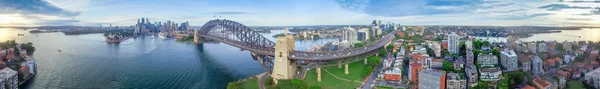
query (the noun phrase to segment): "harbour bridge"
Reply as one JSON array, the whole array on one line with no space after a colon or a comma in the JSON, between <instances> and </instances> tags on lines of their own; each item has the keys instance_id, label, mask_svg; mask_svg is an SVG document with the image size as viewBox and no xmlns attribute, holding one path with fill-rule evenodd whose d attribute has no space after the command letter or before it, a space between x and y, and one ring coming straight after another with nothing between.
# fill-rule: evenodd
<instances>
[{"instance_id":1,"label":"harbour bridge","mask_svg":"<svg viewBox=\"0 0 600 89\"><path fill-rule=\"evenodd\" d=\"M276 41L274 42L266 38L245 25L234 21L222 19L218 19L214 20L211 20L204 24L200 29L194 30L194 43L202 43L209 40L223 43L245 50L250 51L253 58L261 63L261 64L266 71L272 73L272 77L275 79L290 79L294 76L298 64L312 63L317 65L317 72L320 76L320 69L319 65L323 65L337 63L340 68L342 64L345 64L346 69L345 70L348 74L348 62L360 60L364 60L365 65L367 61L365 56L378 55L379 51L391 43L395 36L392 32L383 36L374 44L363 47L347 49L338 51L324 52L314 52L298 51L294 49L294 39L292 35L287 35L287 28L285 31L283 36L278 37ZM319 75L318 81L320 81L320 77Z\"/></svg>"}]
</instances>

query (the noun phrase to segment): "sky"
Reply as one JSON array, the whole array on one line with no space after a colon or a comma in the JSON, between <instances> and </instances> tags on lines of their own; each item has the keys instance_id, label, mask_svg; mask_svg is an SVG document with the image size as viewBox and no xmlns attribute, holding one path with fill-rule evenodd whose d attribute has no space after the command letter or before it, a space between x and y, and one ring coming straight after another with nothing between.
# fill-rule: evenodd
<instances>
[{"instance_id":1,"label":"sky","mask_svg":"<svg viewBox=\"0 0 600 89\"><path fill-rule=\"evenodd\" d=\"M218 19L224 19L233 20L249 26L293 26L316 25L367 25L374 20L405 25L467 25L492 26L600 26L600 0L578 0L583 2L572 2L568 0L0 0L0 26L60 26L64 25L85 26L97 26L101 25L128 26L135 24L139 18L147 18L153 22L165 22L169 20L179 23L187 21L193 26L201 26L209 20Z\"/></svg>"}]
</instances>

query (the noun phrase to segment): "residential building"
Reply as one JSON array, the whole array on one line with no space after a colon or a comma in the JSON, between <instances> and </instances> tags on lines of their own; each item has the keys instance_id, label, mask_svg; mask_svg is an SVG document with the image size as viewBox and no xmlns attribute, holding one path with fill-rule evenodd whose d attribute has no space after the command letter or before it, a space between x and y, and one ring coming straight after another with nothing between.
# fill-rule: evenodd
<instances>
[{"instance_id":1,"label":"residential building","mask_svg":"<svg viewBox=\"0 0 600 89\"><path fill-rule=\"evenodd\" d=\"M531 66L532 64L531 68L533 75L541 75L545 73L543 69L543 64L542 64L543 62L539 56L534 56L532 61L531 62Z\"/></svg>"},{"instance_id":2,"label":"residential building","mask_svg":"<svg viewBox=\"0 0 600 89\"><path fill-rule=\"evenodd\" d=\"M366 33L363 31L358 31L357 34L357 40L360 41L365 41L366 39Z\"/></svg>"},{"instance_id":3,"label":"residential building","mask_svg":"<svg viewBox=\"0 0 600 89\"><path fill-rule=\"evenodd\" d=\"M474 65L475 63L474 64L475 60L474 57L474 53L469 51L467 51L466 58L466 62L464 63Z\"/></svg>"},{"instance_id":4,"label":"residential building","mask_svg":"<svg viewBox=\"0 0 600 89\"><path fill-rule=\"evenodd\" d=\"M515 50L505 50L501 52L501 62L502 66L507 70L505 71L512 71L517 70L519 69L518 64L518 58L515 52L513 51Z\"/></svg>"},{"instance_id":5,"label":"residential building","mask_svg":"<svg viewBox=\"0 0 600 89\"><path fill-rule=\"evenodd\" d=\"M423 68L422 69L422 64L420 63L410 63L409 66L410 69L409 73L408 77L409 75L409 80L416 83L416 82L418 78L419 73Z\"/></svg>"},{"instance_id":6,"label":"residential building","mask_svg":"<svg viewBox=\"0 0 600 89\"><path fill-rule=\"evenodd\" d=\"M568 42L566 41L562 43L563 49L568 52L573 51L572 45L571 42Z\"/></svg>"},{"instance_id":7,"label":"residential building","mask_svg":"<svg viewBox=\"0 0 600 89\"><path fill-rule=\"evenodd\" d=\"M596 88L600 88L600 68L596 68L598 69L595 69L584 74L585 76L584 78L588 84L594 86Z\"/></svg>"},{"instance_id":8,"label":"residential building","mask_svg":"<svg viewBox=\"0 0 600 89\"><path fill-rule=\"evenodd\" d=\"M455 59L453 64L453 68L456 69L463 69L465 64L465 59L461 57L459 57Z\"/></svg>"},{"instance_id":9,"label":"residential building","mask_svg":"<svg viewBox=\"0 0 600 89\"><path fill-rule=\"evenodd\" d=\"M542 43L538 44L538 52L542 53L540 52L546 52L547 51L546 48L547 48L546 45L547 47L546 43Z\"/></svg>"},{"instance_id":10,"label":"residential building","mask_svg":"<svg viewBox=\"0 0 600 89\"><path fill-rule=\"evenodd\" d=\"M543 80L542 79L538 77L539 78L534 78L533 81L535 87L539 89L552 89L550 88L552 84L550 82Z\"/></svg>"},{"instance_id":11,"label":"residential building","mask_svg":"<svg viewBox=\"0 0 600 89\"><path fill-rule=\"evenodd\" d=\"M536 45L538 45L534 42L529 42L531 43L527 45L529 50L527 50L531 53L538 53L536 52L537 50L537 49Z\"/></svg>"},{"instance_id":12,"label":"residential building","mask_svg":"<svg viewBox=\"0 0 600 89\"><path fill-rule=\"evenodd\" d=\"M445 89L446 83L445 85L446 79L446 75L445 71L437 70L424 70L419 73L419 79L418 84L419 89Z\"/></svg>"},{"instance_id":13,"label":"residential building","mask_svg":"<svg viewBox=\"0 0 600 89\"><path fill-rule=\"evenodd\" d=\"M471 40L467 40L466 39L465 44L466 51L472 51L473 49L473 45Z\"/></svg>"},{"instance_id":14,"label":"residential building","mask_svg":"<svg viewBox=\"0 0 600 89\"><path fill-rule=\"evenodd\" d=\"M460 74L454 73L448 73L446 77L446 89L467 89L467 80L459 75Z\"/></svg>"},{"instance_id":15,"label":"residential building","mask_svg":"<svg viewBox=\"0 0 600 89\"><path fill-rule=\"evenodd\" d=\"M384 73L384 79L388 81L399 81L401 78L401 70L398 68L394 68L392 69L386 70Z\"/></svg>"},{"instance_id":16,"label":"residential building","mask_svg":"<svg viewBox=\"0 0 600 89\"><path fill-rule=\"evenodd\" d=\"M469 87L474 87L478 85L479 75L478 71L475 65L473 64L467 64L467 67L465 67L466 77L468 77L467 79Z\"/></svg>"},{"instance_id":17,"label":"residential building","mask_svg":"<svg viewBox=\"0 0 600 89\"><path fill-rule=\"evenodd\" d=\"M498 68L481 68L479 69L480 75L480 80L483 81L497 81L499 80L502 73L502 71Z\"/></svg>"},{"instance_id":18,"label":"residential building","mask_svg":"<svg viewBox=\"0 0 600 89\"><path fill-rule=\"evenodd\" d=\"M434 51L435 57L441 57L442 53L441 52L442 48L441 50L441 45L437 42L432 42L429 44L429 48L430 48Z\"/></svg>"},{"instance_id":19,"label":"residential building","mask_svg":"<svg viewBox=\"0 0 600 89\"><path fill-rule=\"evenodd\" d=\"M18 87L18 72L7 67L6 67L1 70L0 71L0 80L4 80L4 82L1 82L6 88L11 89L17 89Z\"/></svg>"},{"instance_id":20,"label":"residential building","mask_svg":"<svg viewBox=\"0 0 600 89\"><path fill-rule=\"evenodd\" d=\"M561 66L563 63L563 59L562 59L558 57L557 57L553 59L555 62L556 67L557 66Z\"/></svg>"},{"instance_id":21,"label":"residential building","mask_svg":"<svg viewBox=\"0 0 600 89\"><path fill-rule=\"evenodd\" d=\"M529 60L533 57L531 56L527 56L523 54L524 55L518 55L519 57L519 66L520 66L522 71L530 71L532 66L531 64L531 60ZM525 56L527 57L524 57Z\"/></svg>"},{"instance_id":22,"label":"residential building","mask_svg":"<svg viewBox=\"0 0 600 89\"><path fill-rule=\"evenodd\" d=\"M478 56L477 64L481 66L482 67L493 67L498 64L498 58L494 55L490 54L492 53L488 54L484 54L480 53Z\"/></svg>"},{"instance_id":23,"label":"residential building","mask_svg":"<svg viewBox=\"0 0 600 89\"><path fill-rule=\"evenodd\" d=\"M459 54L459 49L460 51L459 46L459 37L456 33L452 33L447 36L448 40L448 49L449 53L454 54Z\"/></svg>"}]
</instances>

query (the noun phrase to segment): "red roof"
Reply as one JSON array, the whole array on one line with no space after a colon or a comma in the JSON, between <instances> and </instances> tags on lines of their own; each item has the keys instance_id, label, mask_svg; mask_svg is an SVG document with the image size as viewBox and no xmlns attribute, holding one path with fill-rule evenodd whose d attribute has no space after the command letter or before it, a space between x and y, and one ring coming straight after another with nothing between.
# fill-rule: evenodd
<instances>
[{"instance_id":1,"label":"red roof","mask_svg":"<svg viewBox=\"0 0 600 89\"><path fill-rule=\"evenodd\" d=\"M592 64L586 64L585 63L584 68L590 69L593 69L594 65Z\"/></svg>"},{"instance_id":2,"label":"red roof","mask_svg":"<svg viewBox=\"0 0 600 89\"><path fill-rule=\"evenodd\" d=\"M24 71L28 71L29 70L29 66L24 66L18 70Z\"/></svg>"},{"instance_id":3,"label":"red roof","mask_svg":"<svg viewBox=\"0 0 600 89\"><path fill-rule=\"evenodd\" d=\"M549 87L551 84L547 81L543 80L538 77L539 78L536 78L532 81L534 81L534 84L536 84L542 87Z\"/></svg>"},{"instance_id":4,"label":"red roof","mask_svg":"<svg viewBox=\"0 0 600 89\"><path fill-rule=\"evenodd\" d=\"M448 49L448 42L442 42L442 45L441 45L443 49Z\"/></svg>"}]
</instances>

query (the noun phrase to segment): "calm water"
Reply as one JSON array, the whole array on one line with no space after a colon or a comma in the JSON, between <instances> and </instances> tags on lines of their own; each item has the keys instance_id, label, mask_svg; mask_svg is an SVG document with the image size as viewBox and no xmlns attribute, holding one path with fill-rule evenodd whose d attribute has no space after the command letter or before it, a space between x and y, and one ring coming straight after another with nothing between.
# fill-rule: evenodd
<instances>
[{"instance_id":1,"label":"calm water","mask_svg":"<svg viewBox=\"0 0 600 89\"><path fill-rule=\"evenodd\" d=\"M584 28L581 30L560 30L563 32L559 33L549 33L535 34L534 33L532 37L525 38L521 38L522 41L527 41L525 42L534 41L543 41L541 40L548 41L553 41L555 40L559 42L568 41L593 41L595 42L600 41L600 28ZM478 39L484 39L494 41L499 41L506 42L506 38L502 37L475 37ZM581 38L579 37L580 35L581 37Z\"/></svg>"},{"instance_id":2,"label":"calm water","mask_svg":"<svg viewBox=\"0 0 600 89\"><path fill-rule=\"evenodd\" d=\"M20 43L32 41L37 50L33 56L37 59L38 71L38 75L31 81L23 87L34 89L63 89L67 88L71 89L94 88L137 88L180 89L184 88L203 89L225 88L228 82L246 78L264 72L260 64L252 59L249 51L242 51L238 48L224 44L217 43L207 44L193 44L179 43L172 40L162 40L157 37L146 36L128 40L118 44L106 43L103 38L102 34L74 35L65 36L61 33L52 33L28 34L28 30L0 28L0 41L16 39ZM306 49L312 45L323 44L327 41L334 41L338 39L323 39L325 40L312 41L308 40L296 41L297 49ZM280 30L264 35L273 41L272 35L283 32ZM25 34L25 36L17 36L17 33ZM58 48L63 52L57 52Z\"/></svg>"}]
</instances>

